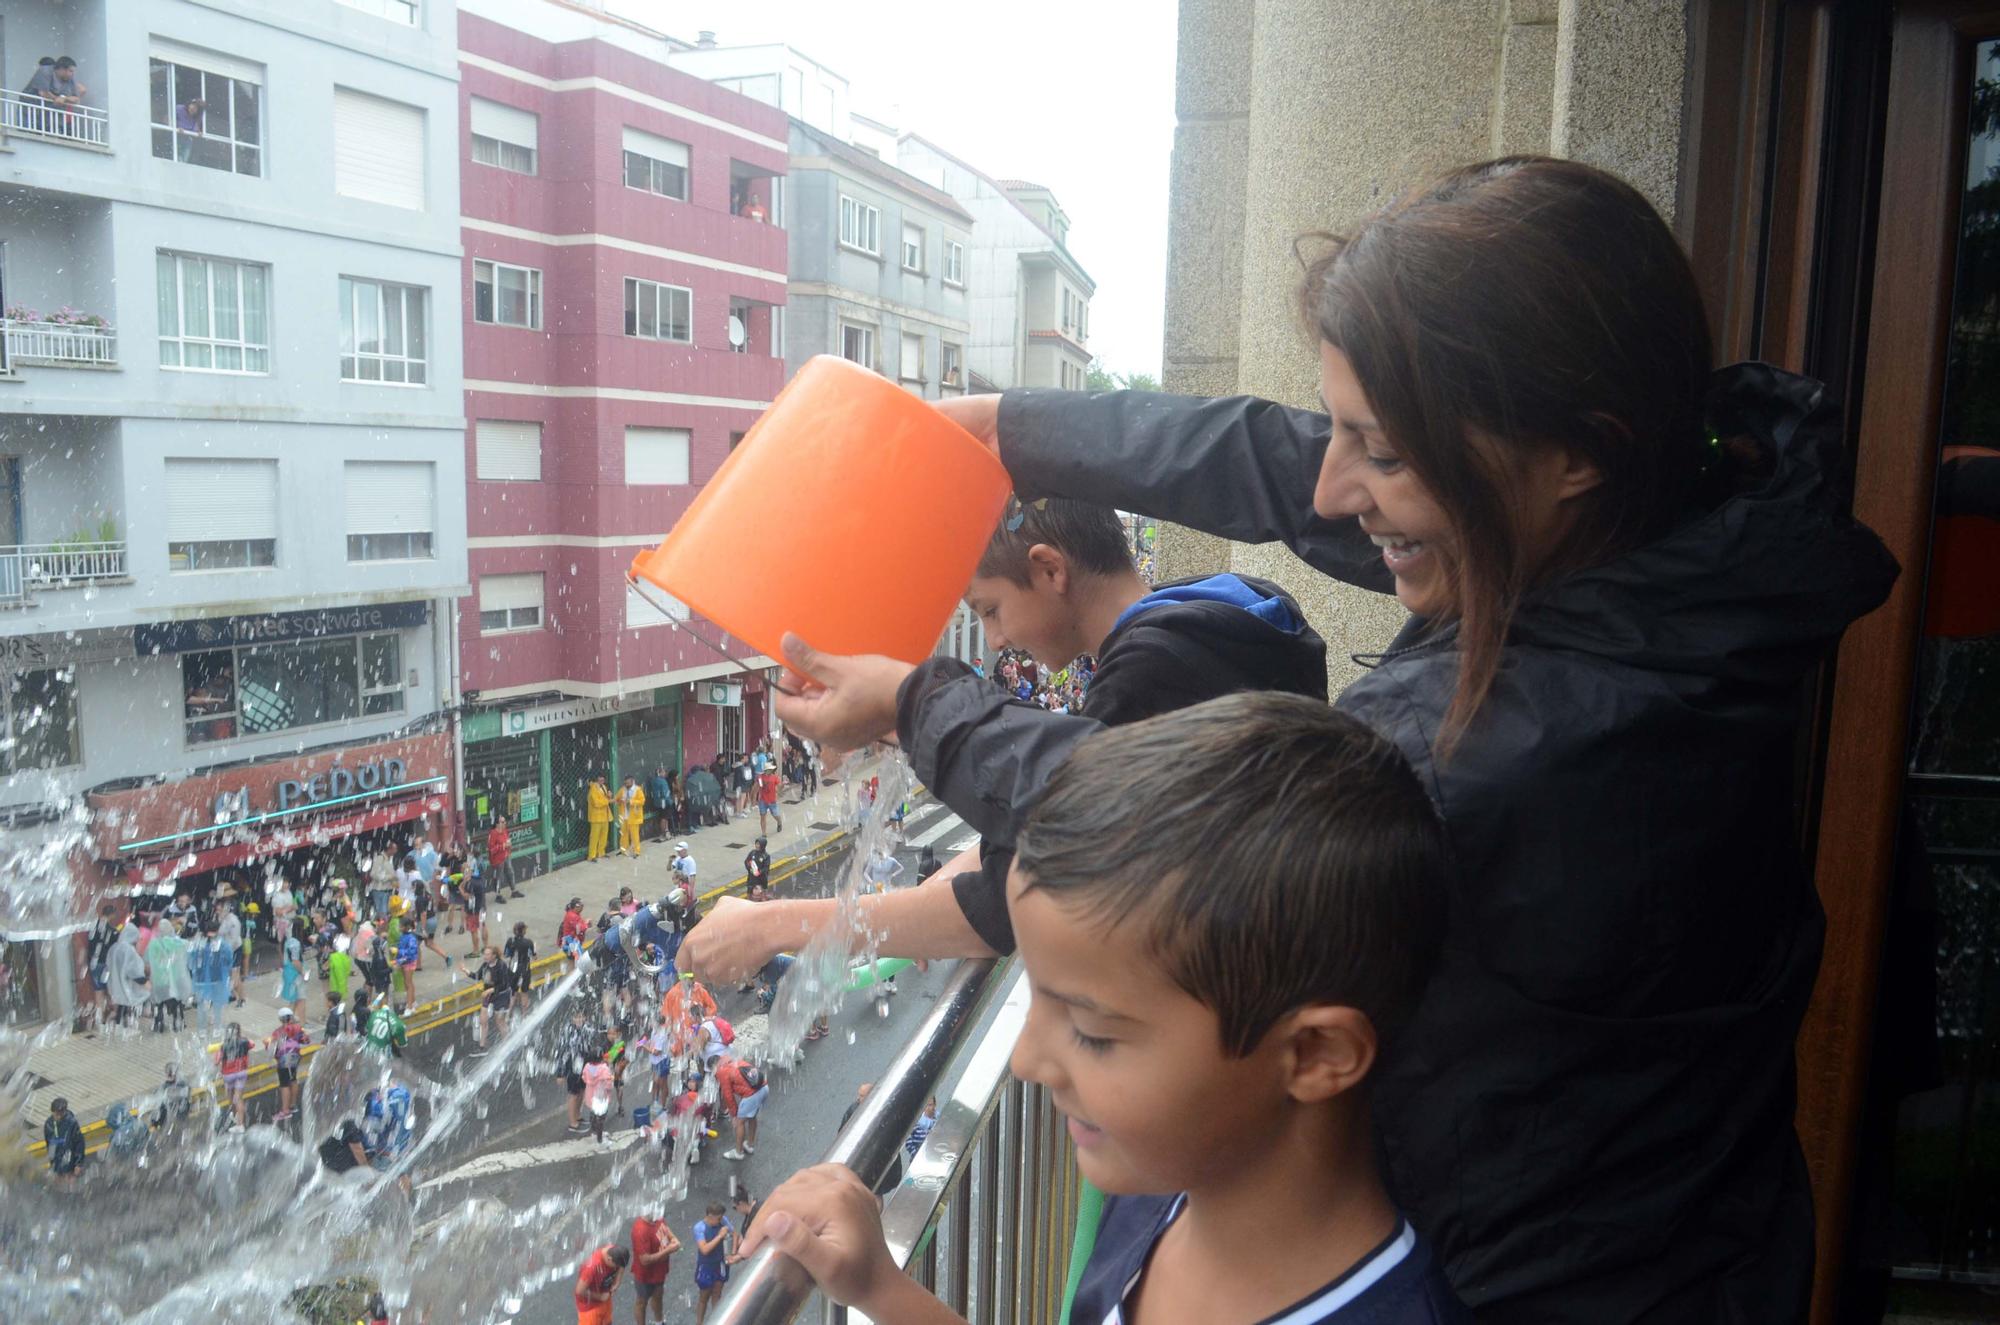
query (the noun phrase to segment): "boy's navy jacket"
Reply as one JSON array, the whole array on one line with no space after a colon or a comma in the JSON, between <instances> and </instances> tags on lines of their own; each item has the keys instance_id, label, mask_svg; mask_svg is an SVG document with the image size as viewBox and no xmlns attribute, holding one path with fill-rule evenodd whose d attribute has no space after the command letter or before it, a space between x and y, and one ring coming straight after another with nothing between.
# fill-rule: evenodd
<instances>
[{"instance_id":1,"label":"boy's navy jacket","mask_svg":"<svg viewBox=\"0 0 2000 1325\"><path fill-rule=\"evenodd\" d=\"M1266 1317L1259 1325L1314 1325L1322 1321L1346 1325L1468 1325L1471 1319L1444 1281L1427 1242L1401 1219L1388 1239L1336 1279L1287 1309ZM1162 1234L1180 1213L1182 1197L1162 1195L1118 1196L1107 1196L1092 1251L1079 1279L1067 1325L1106 1325L1140 1276Z\"/></svg>"},{"instance_id":2,"label":"boy's navy jacket","mask_svg":"<svg viewBox=\"0 0 2000 1325\"><path fill-rule=\"evenodd\" d=\"M1398 743L1439 806L1459 867L1441 961L1423 1003L1374 1080L1375 1117L1396 1200L1435 1247L1456 1291L1482 1323L1794 1322L1804 1315L1814 1257L1812 1204L1793 1118L1794 1042L1818 969L1824 917L1795 847L1793 758L1804 684L1849 623L1882 603L1898 569L1877 538L1847 513L1840 419L1821 385L1763 364L1742 364L1715 373L1707 404L1712 428L1754 442L1763 462L1730 495L1645 547L1538 587L1519 608L1492 692L1459 747L1441 760L1433 745L1458 677L1454 632L1415 621L1337 703ZM1257 400L1021 391L1002 396L1000 454L1024 500L1050 493L1156 516L1241 542L1282 541L1322 572L1378 591L1392 583L1357 521L1316 517L1311 494L1331 430L1328 417ZM1013 836L1016 810L1096 723L1085 715L1014 725L971 684L919 672L899 696L899 731L921 777L976 828Z\"/></svg>"},{"instance_id":3,"label":"boy's navy jacket","mask_svg":"<svg viewBox=\"0 0 2000 1325\"><path fill-rule=\"evenodd\" d=\"M1323 699L1327 691L1324 641L1304 620L1296 602L1277 585L1256 578L1222 575L1163 584L1127 609L1104 640L1080 710L1092 727L1122 725L1240 691L1276 689ZM1007 794L1026 798L975 817L935 783L932 789L983 834L981 868L953 877L954 896L975 932L995 951L1012 952L1015 941L1005 904L1005 882L1016 825L1041 785L1009 781ZM1030 728L1064 717L1014 700L963 662L939 657L924 663L910 689L932 689L954 680L953 693L1007 729Z\"/></svg>"}]
</instances>

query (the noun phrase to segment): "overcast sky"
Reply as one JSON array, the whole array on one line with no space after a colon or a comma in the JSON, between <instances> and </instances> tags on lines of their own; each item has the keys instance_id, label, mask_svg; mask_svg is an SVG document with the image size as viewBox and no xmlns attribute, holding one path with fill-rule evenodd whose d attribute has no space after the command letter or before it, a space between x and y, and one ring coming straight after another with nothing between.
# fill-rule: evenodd
<instances>
[{"instance_id":1,"label":"overcast sky","mask_svg":"<svg viewBox=\"0 0 2000 1325\"><path fill-rule=\"evenodd\" d=\"M920 133L996 178L1024 178L1049 185L1072 220L1068 246L1097 283L1091 309L1091 348L1112 372L1159 374L1165 263L1167 182L1172 142L1176 7L1170 0L1016 0L1004 6L979 4L879 6L811 0L610 0L610 9L690 42L700 29L714 30L722 46L785 41L849 80L852 109Z\"/></svg>"}]
</instances>

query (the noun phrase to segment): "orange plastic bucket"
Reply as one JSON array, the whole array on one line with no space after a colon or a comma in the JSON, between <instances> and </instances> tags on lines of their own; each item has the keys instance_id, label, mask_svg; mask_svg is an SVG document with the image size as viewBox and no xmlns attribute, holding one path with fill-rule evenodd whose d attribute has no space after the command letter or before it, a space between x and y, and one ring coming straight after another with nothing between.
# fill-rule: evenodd
<instances>
[{"instance_id":1,"label":"orange plastic bucket","mask_svg":"<svg viewBox=\"0 0 2000 1325\"><path fill-rule=\"evenodd\" d=\"M635 557L630 570L775 660L783 633L791 630L822 650L841 654L878 653L917 663L933 652L999 520L1011 483L1004 469L983 444L930 406L880 376L844 359L823 355L810 359L733 451L658 548Z\"/></svg>"}]
</instances>

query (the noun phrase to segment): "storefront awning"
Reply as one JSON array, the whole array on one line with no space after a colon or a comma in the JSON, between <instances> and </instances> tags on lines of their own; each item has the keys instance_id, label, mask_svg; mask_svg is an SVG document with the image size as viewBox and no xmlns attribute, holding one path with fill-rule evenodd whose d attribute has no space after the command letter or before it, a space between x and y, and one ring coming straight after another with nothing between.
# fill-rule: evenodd
<instances>
[{"instance_id":1,"label":"storefront awning","mask_svg":"<svg viewBox=\"0 0 2000 1325\"><path fill-rule=\"evenodd\" d=\"M152 856L125 862L123 869L135 895L169 891L177 879L310 847L324 846L361 833L379 829L443 810L446 798L438 793L404 797L350 813L275 828L256 837L169 856Z\"/></svg>"}]
</instances>

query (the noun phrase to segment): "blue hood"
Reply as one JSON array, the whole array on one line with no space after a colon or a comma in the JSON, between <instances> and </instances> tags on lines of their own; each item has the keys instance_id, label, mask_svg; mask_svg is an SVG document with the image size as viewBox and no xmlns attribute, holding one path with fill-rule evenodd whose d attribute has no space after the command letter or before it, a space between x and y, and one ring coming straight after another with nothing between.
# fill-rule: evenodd
<instances>
[{"instance_id":1,"label":"blue hood","mask_svg":"<svg viewBox=\"0 0 2000 1325\"><path fill-rule=\"evenodd\" d=\"M1292 604L1283 597L1260 590L1236 575L1225 573L1202 580L1172 585L1158 589L1136 601L1117 618L1110 633L1115 634L1135 617L1155 606L1206 601L1218 602L1243 609L1262 622L1289 634L1297 633L1305 624Z\"/></svg>"}]
</instances>

